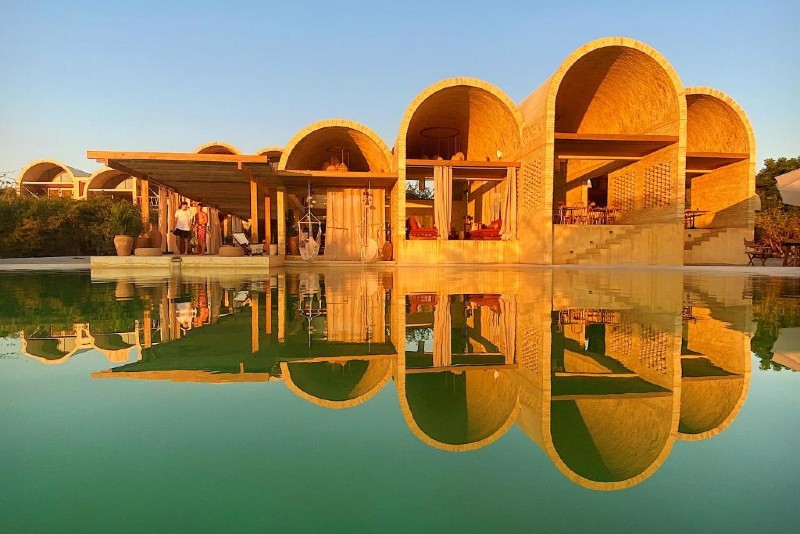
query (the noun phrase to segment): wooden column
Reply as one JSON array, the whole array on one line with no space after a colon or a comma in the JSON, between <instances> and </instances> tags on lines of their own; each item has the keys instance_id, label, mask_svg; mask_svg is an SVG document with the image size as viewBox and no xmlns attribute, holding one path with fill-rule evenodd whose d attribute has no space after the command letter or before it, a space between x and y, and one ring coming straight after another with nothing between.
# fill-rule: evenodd
<instances>
[{"instance_id":1,"label":"wooden column","mask_svg":"<svg viewBox=\"0 0 800 534\"><path fill-rule=\"evenodd\" d=\"M138 204L138 186L139 182L137 178L131 176L132 183L131 190L132 198L132 202L134 205Z\"/></svg>"},{"instance_id":2,"label":"wooden column","mask_svg":"<svg viewBox=\"0 0 800 534\"><path fill-rule=\"evenodd\" d=\"M163 237L162 240L162 251L167 250L167 237L169 230L169 224L168 220L169 216L168 203L168 192L164 187L158 186L159 206L158 205L159 220L158 228Z\"/></svg>"},{"instance_id":3,"label":"wooden column","mask_svg":"<svg viewBox=\"0 0 800 534\"><path fill-rule=\"evenodd\" d=\"M256 291L252 291L250 296L251 302L251 349L252 353L258 352L259 348L259 293Z\"/></svg>"},{"instance_id":4,"label":"wooden column","mask_svg":"<svg viewBox=\"0 0 800 534\"><path fill-rule=\"evenodd\" d=\"M272 296L270 279L269 278L266 280L265 309L265 331L267 335L272 333L271 317L272 303Z\"/></svg>"},{"instance_id":5,"label":"wooden column","mask_svg":"<svg viewBox=\"0 0 800 534\"><path fill-rule=\"evenodd\" d=\"M149 180L143 179L140 182L140 195L141 213L142 219L145 225L149 222Z\"/></svg>"},{"instance_id":6,"label":"wooden column","mask_svg":"<svg viewBox=\"0 0 800 534\"><path fill-rule=\"evenodd\" d=\"M268 254L269 250L269 246L271 242L271 226L270 222L271 216L271 205L270 192L266 191L264 198L264 218L265 222L264 237L265 246Z\"/></svg>"},{"instance_id":7,"label":"wooden column","mask_svg":"<svg viewBox=\"0 0 800 534\"><path fill-rule=\"evenodd\" d=\"M283 342L285 338L285 319L287 303L286 284L285 274L281 272L278 275L278 341Z\"/></svg>"},{"instance_id":8,"label":"wooden column","mask_svg":"<svg viewBox=\"0 0 800 534\"><path fill-rule=\"evenodd\" d=\"M250 226L251 234L250 243L259 243L258 232L258 194L257 181L250 179Z\"/></svg>"},{"instance_id":9,"label":"wooden column","mask_svg":"<svg viewBox=\"0 0 800 534\"><path fill-rule=\"evenodd\" d=\"M285 191L281 189L276 191L277 203L277 212L276 214L278 226L278 234L277 239L278 251L278 255L285 256L286 252L286 226L285 203Z\"/></svg>"},{"instance_id":10,"label":"wooden column","mask_svg":"<svg viewBox=\"0 0 800 534\"><path fill-rule=\"evenodd\" d=\"M143 315L142 327L143 331L143 348L150 348L152 345L152 325L151 312L148 308L148 310L144 310Z\"/></svg>"}]
</instances>

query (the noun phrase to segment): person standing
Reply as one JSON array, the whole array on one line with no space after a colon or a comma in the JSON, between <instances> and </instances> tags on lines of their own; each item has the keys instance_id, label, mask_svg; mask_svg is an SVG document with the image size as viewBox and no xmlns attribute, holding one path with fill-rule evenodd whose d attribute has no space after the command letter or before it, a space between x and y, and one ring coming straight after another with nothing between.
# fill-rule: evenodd
<instances>
[{"instance_id":1,"label":"person standing","mask_svg":"<svg viewBox=\"0 0 800 534\"><path fill-rule=\"evenodd\" d=\"M174 216L174 227L173 234L176 236L178 244L178 254L188 254L189 239L191 238L191 232L192 216L187 202L183 201Z\"/></svg>"},{"instance_id":2,"label":"person standing","mask_svg":"<svg viewBox=\"0 0 800 534\"><path fill-rule=\"evenodd\" d=\"M197 247L196 254L201 255L205 254L206 248L207 227L209 220L208 216L203 207L202 203L198 201L196 206L197 208L197 212L195 216L194 223L195 232L197 240Z\"/></svg>"}]
</instances>

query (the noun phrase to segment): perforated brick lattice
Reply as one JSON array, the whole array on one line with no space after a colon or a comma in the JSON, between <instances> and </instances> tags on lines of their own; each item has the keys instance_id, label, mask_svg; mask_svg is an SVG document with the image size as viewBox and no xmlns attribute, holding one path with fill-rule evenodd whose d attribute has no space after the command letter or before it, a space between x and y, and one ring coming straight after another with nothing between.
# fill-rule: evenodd
<instances>
[{"instance_id":1,"label":"perforated brick lattice","mask_svg":"<svg viewBox=\"0 0 800 534\"><path fill-rule=\"evenodd\" d=\"M518 364L527 370L535 373L539 372L541 368L540 361L542 349L542 336L540 331L531 324L526 325L526 327L517 330L517 354Z\"/></svg>"},{"instance_id":2,"label":"perforated brick lattice","mask_svg":"<svg viewBox=\"0 0 800 534\"><path fill-rule=\"evenodd\" d=\"M518 177L518 205L529 207L540 207L544 205L544 181L543 164L541 160L535 160L522 163L520 169Z\"/></svg>"},{"instance_id":3,"label":"perforated brick lattice","mask_svg":"<svg viewBox=\"0 0 800 534\"><path fill-rule=\"evenodd\" d=\"M607 326L609 333L607 337L607 353L614 357L629 357L631 354L631 347L632 329L630 324L620 324Z\"/></svg>"},{"instance_id":4,"label":"perforated brick lattice","mask_svg":"<svg viewBox=\"0 0 800 534\"><path fill-rule=\"evenodd\" d=\"M635 196L635 171L615 176L610 185L610 200L609 204L621 209L626 212L632 212L635 206L634 202Z\"/></svg>"},{"instance_id":5,"label":"perforated brick lattice","mask_svg":"<svg viewBox=\"0 0 800 534\"><path fill-rule=\"evenodd\" d=\"M651 208L668 206L672 198L672 177L671 172L672 166L670 162L663 162L648 167L644 172L644 208Z\"/></svg>"},{"instance_id":6,"label":"perforated brick lattice","mask_svg":"<svg viewBox=\"0 0 800 534\"><path fill-rule=\"evenodd\" d=\"M638 360L648 368L662 374L666 374L671 336L667 332L645 325L642 329L642 348Z\"/></svg>"}]
</instances>

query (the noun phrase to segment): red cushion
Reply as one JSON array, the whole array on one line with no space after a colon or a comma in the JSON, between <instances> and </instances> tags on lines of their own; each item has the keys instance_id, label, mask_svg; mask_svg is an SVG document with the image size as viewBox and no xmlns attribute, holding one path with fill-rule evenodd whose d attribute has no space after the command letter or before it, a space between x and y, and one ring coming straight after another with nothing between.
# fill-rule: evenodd
<instances>
[{"instance_id":1,"label":"red cushion","mask_svg":"<svg viewBox=\"0 0 800 534\"><path fill-rule=\"evenodd\" d=\"M409 220L410 229L413 230L419 229L420 227L417 221L414 217L410 217Z\"/></svg>"},{"instance_id":2,"label":"red cushion","mask_svg":"<svg viewBox=\"0 0 800 534\"><path fill-rule=\"evenodd\" d=\"M501 219L497 219L493 221L492 221L489 227L493 229L497 229L497 230L501 229L502 225L502 221Z\"/></svg>"}]
</instances>

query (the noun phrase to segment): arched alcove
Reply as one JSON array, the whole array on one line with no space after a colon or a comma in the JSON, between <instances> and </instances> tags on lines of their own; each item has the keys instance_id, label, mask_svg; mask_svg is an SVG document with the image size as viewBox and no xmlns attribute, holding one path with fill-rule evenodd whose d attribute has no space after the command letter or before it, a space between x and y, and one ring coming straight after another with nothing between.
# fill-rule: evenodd
<instances>
[{"instance_id":1,"label":"arched alcove","mask_svg":"<svg viewBox=\"0 0 800 534\"><path fill-rule=\"evenodd\" d=\"M79 197L83 195L82 186L89 174L85 172L66 165L56 160L39 160L29 164L21 170L18 178L21 193L36 196L54 196Z\"/></svg>"},{"instance_id":2,"label":"arched alcove","mask_svg":"<svg viewBox=\"0 0 800 534\"><path fill-rule=\"evenodd\" d=\"M391 154L385 143L377 134L367 127L352 121L341 119L332 119L311 124L296 134L288 144L282 154L279 165L280 170L326 170L333 156L341 158L340 148L348 152L349 156L348 172L391 172Z\"/></svg>"}]
</instances>

